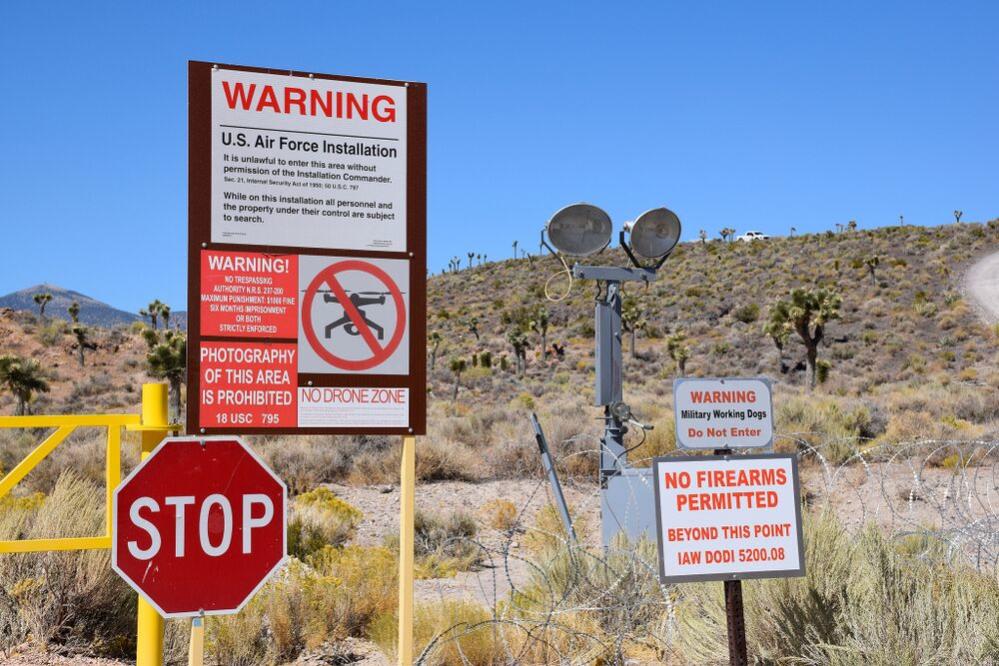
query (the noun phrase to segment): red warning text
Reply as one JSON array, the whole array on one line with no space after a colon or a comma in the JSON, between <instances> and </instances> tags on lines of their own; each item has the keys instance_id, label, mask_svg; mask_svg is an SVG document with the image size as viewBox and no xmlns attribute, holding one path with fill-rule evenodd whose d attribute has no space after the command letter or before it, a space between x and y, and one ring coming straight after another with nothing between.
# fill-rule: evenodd
<instances>
[{"instance_id":1,"label":"red warning text","mask_svg":"<svg viewBox=\"0 0 999 666\"><path fill-rule=\"evenodd\" d=\"M297 346L293 344L274 344L231 342L203 342L200 351L200 427L248 427L261 428L296 427Z\"/></svg>"},{"instance_id":2,"label":"red warning text","mask_svg":"<svg viewBox=\"0 0 999 666\"><path fill-rule=\"evenodd\" d=\"M661 572L665 582L718 578L801 575L803 568L801 555L800 508L797 493L797 471L794 456L768 455L725 458L658 459L655 463L656 491L660 520L658 532L661 557Z\"/></svg>"},{"instance_id":3,"label":"red warning text","mask_svg":"<svg viewBox=\"0 0 999 666\"><path fill-rule=\"evenodd\" d=\"M297 303L298 257L294 255L267 255L256 253L205 251L201 252L200 329L202 336L279 338L294 339L297 335Z\"/></svg>"}]
</instances>

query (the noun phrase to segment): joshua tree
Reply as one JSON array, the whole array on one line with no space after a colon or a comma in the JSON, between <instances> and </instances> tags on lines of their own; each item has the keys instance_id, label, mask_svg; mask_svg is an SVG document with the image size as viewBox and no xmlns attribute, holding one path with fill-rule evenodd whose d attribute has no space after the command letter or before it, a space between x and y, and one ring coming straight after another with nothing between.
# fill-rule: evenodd
<instances>
[{"instance_id":1,"label":"joshua tree","mask_svg":"<svg viewBox=\"0 0 999 666\"><path fill-rule=\"evenodd\" d=\"M517 256L518 241L515 240L512 245L513 249L513 259L517 259L518 254Z\"/></svg>"},{"instance_id":2,"label":"joshua tree","mask_svg":"<svg viewBox=\"0 0 999 666\"><path fill-rule=\"evenodd\" d=\"M473 267L473 260L475 256L475 252L469 252L467 253L468 263L468 267L469 269Z\"/></svg>"},{"instance_id":3,"label":"joshua tree","mask_svg":"<svg viewBox=\"0 0 999 666\"><path fill-rule=\"evenodd\" d=\"M34 294L33 299L35 303L39 306L39 316L43 319L46 305L51 301L53 297L51 293L45 292Z\"/></svg>"},{"instance_id":4,"label":"joshua tree","mask_svg":"<svg viewBox=\"0 0 999 666\"><path fill-rule=\"evenodd\" d=\"M164 304L158 299L153 300L155 301L150 302L147 309L153 329L157 329L159 317L161 313L161 309Z\"/></svg>"},{"instance_id":5,"label":"joshua tree","mask_svg":"<svg viewBox=\"0 0 999 666\"><path fill-rule=\"evenodd\" d=\"M793 238L794 237L796 232L796 228L793 226L791 227L790 228L790 232L789 236Z\"/></svg>"},{"instance_id":6,"label":"joshua tree","mask_svg":"<svg viewBox=\"0 0 999 666\"><path fill-rule=\"evenodd\" d=\"M847 228L851 231L855 231L857 228L857 224L856 220L850 220L847 224Z\"/></svg>"},{"instance_id":7,"label":"joshua tree","mask_svg":"<svg viewBox=\"0 0 999 666\"><path fill-rule=\"evenodd\" d=\"M477 342L480 340L480 333L478 329L478 321L477 317L470 317L465 323L468 329L474 336Z\"/></svg>"},{"instance_id":8,"label":"joshua tree","mask_svg":"<svg viewBox=\"0 0 999 666\"><path fill-rule=\"evenodd\" d=\"M641 316L641 312L636 298L628 296L622 300L621 317L623 327L626 332L630 333L630 353L633 359L637 357L636 344L637 331L642 325Z\"/></svg>"},{"instance_id":9,"label":"joshua tree","mask_svg":"<svg viewBox=\"0 0 999 666\"><path fill-rule=\"evenodd\" d=\"M97 347L88 339L89 329L82 325L77 323L71 327L71 331L77 341L78 360L81 368L85 366L85 349L94 349Z\"/></svg>"},{"instance_id":10,"label":"joshua tree","mask_svg":"<svg viewBox=\"0 0 999 666\"><path fill-rule=\"evenodd\" d=\"M816 382L816 371L818 347L823 338L825 327L830 321L839 318L839 308L841 304L841 297L835 292L825 288L810 290L795 288L791 292L788 300L781 300L774 304L770 311L768 324L775 327L782 325L787 325L796 332L806 348L806 356L810 374L810 386L814 389Z\"/></svg>"},{"instance_id":11,"label":"joshua tree","mask_svg":"<svg viewBox=\"0 0 999 666\"><path fill-rule=\"evenodd\" d=\"M67 313L69 314L70 318L73 323L78 323L79 321L80 305L74 300L67 309Z\"/></svg>"},{"instance_id":12,"label":"joshua tree","mask_svg":"<svg viewBox=\"0 0 999 666\"><path fill-rule=\"evenodd\" d=\"M466 370L467 364L465 360L461 358L453 358L450 362L450 368L455 380L452 397L452 402L456 401L460 385L461 374Z\"/></svg>"},{"instance_id":13,"label":"joshua tree","mask_svg":"<svg viewBox=\"0 0 999 666\"><path fill-rule=\"evenodd\" d=\"M547 358L547 334L550 322L549 314L546 308L542 307L538 307L534 313L530 323L530 328L539 334L540 338L540 354L542 362L545 362Z\"/></svg>"},{"instance_id":14,"label":"joshua tree","mask_svg":"<svg viewBox=\"0 0 999 666\"><path fill-rule=\"evenodd\" d=\"M707 239L708 235L706 231L702 229L703 230L700 230L698 235L701 243L702 245L705 244Z\"/></svg>"},{"instance_id":15,"label":"joshua tree","mask_svg":"<svg viewBox=\"0 0 999 666\"><path fill-rule=\"evenodd\" d=\"M16 399L16 415L22 416L30 413L30 406L34 393L50 391L49 386L39 362L33 359L24 359L11 355L2 355L0 359L0 388L8 390Z\"/></svg>"},{"instance_id":16,"label":"joshua tree","mask_svg":"<svg viewBox=\"0 0 999 666\"><path fill-rule=\"evenodd\" d=\"M165 330L169 327L169 322L171 311L170 305L165 304L161 304L160 309L160 314L163 324Z\"/></svg>"},{"instance_id":17,"label":"joshua tree","mask_svg":"<svg viewBox=\"0 0 999 666\"><path fill-rule=\"evenodd\" d=\"M842 233L844 229L844 225L841 223L836 223L836 227L837 233Z\"/></svg>"},{"instance_id":18,"label":"joshua tree","mask_svg":"<svg viewBox=\"0 0 999 666\"><path fill-rule=\"evenodd\" d=\"M488 262L487 254L485 253L483 253L482 258L482 262L480 263L484 264Z\"/></svg>"},{"instance_id":19,"label":"joshua tree","mask_svg":"<svg viewBox=\"0 0 999 666\"><path fill-rule=\"evenodd\" d=\"M429 339L432 345L431 350L431 358L430 367L431 371L434 369L439 347L442 341L442 337L438 331L430 332Z\"/></svg>"},{"instance_id":20,"label":"joshua tree","mask_svg":"<svg viewBox=\"0 0 999 666\"><path fill-rule=\"evenodd\" d=\"M873 284L876 285L876 271L880 263L880 259L878 255L873 255L867 258L866 258L864 262L870 275Z\"/></svg>"},{"instance_id":21,"label":"joshua tree","mask_svg":"<svg viewBox=\"0 0 999 666\"><path fill-rule=\"evenodd\" d=\"M685 335L679 332L667 338L667 349L670 356L676 364L677 374L680 377L685 376L685 367L690 354L689 348L685 343Z\"/></svg>"},{"instance_id":22,"label":"joshua tree","mask_svg":"<svg viewBox=\"0 0 999 666\"><path fill-rule=\"evenodd\" d=\"M786 371L784 360L784 349L787 343L792 330L790 324L786 321L775 320L772 318L763 325L763 332L771 338L778 351L779 368L782 373Z\"/></svg>"},{"instance_id":23,"label":"joshua tree","mask_svg":"<svg viewBox=\"0 0 999 666\"><path fill-rule=\"evenodd\" d=\"M523 377L526 370L526 352L528 345L528 340L522 329L518 326L514 326L507 334L507 339L513 348L515 355L517 371L518 376Z\"/></svg>"},{"instance_id":24,"label":"joshua tree","mask_svg":"<svg viewBox=\"0 0 999 666\"><path fill-rule=\"evenodd\" d=\"M184 381L186 370L186 336L178 330L164 330L162 337L157 331L146 329L143 334L148 346L147 361L151 375L158 378L167 380L173 393L175 418L179 420L181 415L181 386Z\"/></svg>"},{"instance_id":25,"label":"joshua tree","mask_svg":"<svg viewBox=\"0 0 999 666\"><path fill-rule=\"evenodd\" d=\"M735 229L727 227L722 229L719 233L724 241L729 242L731 241L735 233Z\"/></svg>"},{"instance_id":26,"label":"joshua tree","mask_svg":"<svg viewBox=\"0 0 999 666\"><path fill-rule=\"evenodd\" d=\"M144 320L150 317L150 313L149 312L146 308L143 308L138 311L139 316Z\"/></svg>"},{"instance_id":27,"label":"joshua tree","mask_svg":"<svg viewBox=\"0 0 999 666\"><path fill-rule=\"evenodd\" d=\"M899 226L904 226L904 215L900 214L899 217Z\"/></svg>"},{"instance_id":28,"label":"joshua tree","mask_svg":"<svg viewBox=\"0 0 999 666\"><path fill-rule=\"evenodd\" d=\"M959 210L954 210L953 213L955 220L956 223L960 223L961 218L963 215L963 211Z\"/></svg>"}]
</instances>

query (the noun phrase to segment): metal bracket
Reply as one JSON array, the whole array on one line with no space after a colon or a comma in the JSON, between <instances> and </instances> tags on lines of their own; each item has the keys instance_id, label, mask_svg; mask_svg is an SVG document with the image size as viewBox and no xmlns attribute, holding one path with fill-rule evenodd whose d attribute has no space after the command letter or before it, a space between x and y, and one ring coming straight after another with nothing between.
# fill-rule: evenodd
<instances>
[{"instance_id":1,"label":"metal bracket","mask_svg":"<svg viewBox=\"0 0 999 666\"><path fill-rule=\"evenodd\" d=\"M633 268L606 266L585 266L577 264L572 267L573 276L577 279L589 279L601 281L623 282L628 281L639 281L649 283L653 282L658 278L655 269L647 268Z\"/></svg>"}]
</instances>

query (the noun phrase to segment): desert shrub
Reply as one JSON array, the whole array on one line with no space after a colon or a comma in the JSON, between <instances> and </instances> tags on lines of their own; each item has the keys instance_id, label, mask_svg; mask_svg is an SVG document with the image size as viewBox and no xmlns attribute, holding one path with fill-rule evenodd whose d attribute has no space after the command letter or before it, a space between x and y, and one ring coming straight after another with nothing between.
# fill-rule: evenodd
<instances>
[{"instance_id":1,"label":"desert shrub","mask_svg":"<svg viewBox=\"0 0 999 666\"><path fill-rule=\"evenodd\" d=\"M483 555L481 548L473 540L477 533L477 527L473 517L462 511L458 511L442 516L417 511L414 522L415 532L415 547L417 575L422 578L438 578L454 576L457 572L470 570L481 563Z\"/></svg>"},{"instance_id":2,"label":"desert shrub","mask_svg":"<svg viewBox=\"0 0 999 666\"><path fill-rule=\"evenodd\" d=\"M51 347L59 343L67 332L67 325L61 320L50 320L39 328L36 334L39 341L43 345L47 347Z\"/></svg>"},{"instance_id":3,"label":"desert shrub","mask_svg":"<svg viewBox=\"0 0 999 666\"><path fill-rule=\"evenodd\" d=\"M130 589L110 568L110 552L106 550L89 550L3 555L0 572L0 617L6 621L0 629L0 639L7 650L29 636L37 643L118 656L126 654L133 644L135 598ZM104 533L105 510L103 490L67 471L60 476L50 495L40 502L37 496L10 501L0 508L0 539L27 539L84 536Z\"/></svg>"},{"instance_id":4,"label":"desert shrub","mask_svg":"<svg viewBox=\"0 0 999 666\"><path fill-rule=\"evenodd\" d=\"M652 430L644 433L644 441L634 449L628 453L629 460L636 465L647 464L653 457L668 455L676 450L676 438L674 417L670 416L656 421ZM641 438L643 434L639 433L634 436Z\"/></svg>"},{"instance_id":5,"label":"desert shrub","mask_svg":"<svg viewBox=\"0 0 999 666\"><path fill-rule=\"evenodd\" d=\"M463 664L467 666L492 666L506 662L505 656L507 652L500 635L489 621L493 617L488 609L474 602L455 600L444 600L439 602L418 605L414 610L414 649L419 663L428 666L449 666L453 664ZM371 638L390 658L393 662L397 660L398 619L396 614L385 614L376 619L372 625Z\"/></svg>"},{"instance_id":6,"label":"desert shrub","mask_svg":"<svg viewBox=\"0 0 999 666\"><path fill-rule=\"evenodd\" d=\"M328 545L336 547L342 546L349 540L362 517L360 511L335 495L332 491L324 487L319 487L312 491L302 494L295 498L288 526L288 550L289 554L303 560L309 555Z\"/></svg>"},{"instance_id":7,"label":"desert shrub","mask_svg":"<svg viewBox=\"0 0 999 666\"><path fill-rule=\"evenodd\" d=\"M529 526L523 540L525 549L534 554L540 554L552 552L564 547L569 540L569 536L561 517L560 513L553 503L544 505L538 512L533 525ZM585 536L581 533L581 524L570 506L570 518L573 523L573 528L579 540Z\"/></svg>"},{"instance_id":8,"label":"desert shrub","mask_svg":"<svg viewBox=\"0 0 999 666\"><path fill-rule=\"evenodd\" d=\"M377 616L395 607L398 591L397 558L389 549L380 547L349 546L339 549L328 546L308 558L308 564L322 577L324 583L314 592L306 588L311 597L310 604L317 609L317 617L324 619L329 638L341 638L345 636L363 636L372 620Z\"/></svg>"},{"instance_id":9,"label":"desert shrub","mask_svg":"<svg viewBox=\"0 0 999 666\"><path fill-rule=\"evenodd\" d=\"M390 611L395 606L397 590L397 559L387 549L350 546L342 549L327 547L309 556L307 564L294 560L265 586L239 614L209 618L206 627L206 651L215 663L239 666L286 663L295 659L302 651L351 636L363 636L374 618Z\"/></svg>"},{"instance_id":10,"label":"desert shrub","mask_svg":"<svg viewBox=\"0 0 999 666\"><path fill-rule=\"evenodd\" d=\"M758 304L754 303L750 303L736 308L733 312L733 317L740 322L748 324L758 320L760 312L760 308Z\"/></svg>"},{"instance_id":11,"label":"desert shrub","mask_svg":"<svg viewBox=\"0 0 999 666\"><path fill-rule=\"evenodd\" d=\"M776 409L777 430L778 436L775 443L776 450L786 452L809 447L814 448L830 462L837 464L845 461L864 445L883 431L884 425L881 415L873 408L858 401L814 397L797 396L778 401Z\"/></svg>"},{"instance_id":12,"label":"desert shrub","mask_svg":"<svg viewBox=\"0 0 999 666\"><path fill-rule=\"evenodd\" d=\"M853 535L846 532L832 516L825 514L809 516L805 523L806 577L743 582L750 652L762 663L851 664L917 664L992 663L999 655L999 584L994 578L961 567L946 558L944 549L921 548L918 557L910 556L911 545L898 546L874 526ZM687 662L718 665L726 652L724 600L720 583L684 585L680 609L679 650Z\"/></svg>"},{"instance_id":13,"label":"desert shrub","mask_svg":"<svg viewBox=\"0 0 999 666\"><path fill-rule=\"evenodd\" d=\"M494 529L501 531L508 532L515 528L519 519L517 507L513 502L505 499L496 499L488 502L480 508L480 513L485 523Z\"/></svg>"}]
</instances>

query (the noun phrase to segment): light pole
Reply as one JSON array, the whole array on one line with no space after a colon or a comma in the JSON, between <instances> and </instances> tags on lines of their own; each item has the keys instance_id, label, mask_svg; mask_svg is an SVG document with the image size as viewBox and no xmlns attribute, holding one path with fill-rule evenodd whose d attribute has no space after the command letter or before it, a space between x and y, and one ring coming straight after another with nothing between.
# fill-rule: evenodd
<instances>
[{"instance_id":1,"label":"light pole","mask_svg":"<svg viewBox=\"0 0 999 666\"><path fill-rule=\"evenodd\" d=\"M614 478L623 474L627 467L627 452L623 441L630 423L647 430L652 427L641 424L632 413L630 406L623 400L621 292L623 282L643 282L647 284L656 280L657 273L679 241L681 226L678 216L666 208L655 208L644 213L633 222L626 223L619 235L619 241L632 265L623 267L582 265L576 262L571 269L573 279L597 280L598 290L595 307L595 406L602 407L604 414L604 433L601 440L599 481L603 494L602 517L605 547L622 526L607 492ZM542 233L542 242L552 253L574 257L587 257L601 252L609 245L612 235L612 224L609 216L603 210L588 204L575 204L559 210L551 219ZM557 252L548 245L547 239L557 248ZM652 511L651 499L647 510Z\"/></svg>"}]
</instances>

